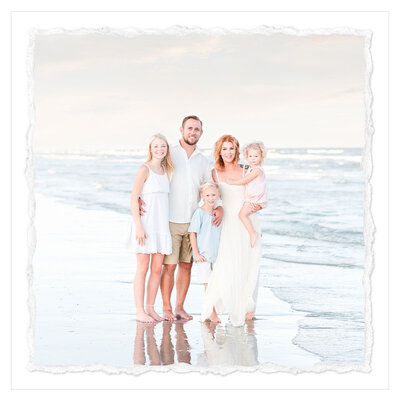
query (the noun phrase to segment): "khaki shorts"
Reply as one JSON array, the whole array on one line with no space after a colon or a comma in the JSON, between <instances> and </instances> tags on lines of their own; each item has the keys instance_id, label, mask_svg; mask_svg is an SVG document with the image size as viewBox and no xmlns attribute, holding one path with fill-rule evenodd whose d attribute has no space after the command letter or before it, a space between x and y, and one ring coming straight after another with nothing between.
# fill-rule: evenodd
<instances>
[{"instance_id":1,"label":"khaki shorts","mask_svg":"<svg viewBox=\"0 0 400 400\"><path fill-rule=\"evenodd\" d=\"M181 262L186 263L191 263L193 259L192 258L192 248L190 242L188 230L190 223L177 223L169 222L169 226L172 240L172 253L164 257L163 264L177 264Z\"/></svg>"}]
</instances>

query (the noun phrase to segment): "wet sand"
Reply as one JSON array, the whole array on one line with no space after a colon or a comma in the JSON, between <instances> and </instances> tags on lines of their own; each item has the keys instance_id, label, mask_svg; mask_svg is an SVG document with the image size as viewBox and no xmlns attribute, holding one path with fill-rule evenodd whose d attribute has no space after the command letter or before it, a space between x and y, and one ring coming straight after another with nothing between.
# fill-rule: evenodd
<instances>
[{"instance_id":1,"label":"wet sand","mask_svg":"<svg viewBox=\"0 0 400 400\"><path fill-rule=\"evenodd\" d=\"M200 323L200 313L204 290L202 285L191 284L185 307L195 318L190 321L164 322L148 325L135 321L132 284L135 271L136 257L124 248L124 243L129 219L124 215L112 212L79 209L41 196L37 196L35 224L37 232L37 243L33 264L34 279L33 288L36 303L35 316L32 367L39 369L50 367L66 368L75 366L84 367L99 365L124 368L127 372L139 370L145 365L163 369L173 366L183 366L191 370L210 371L227 366L254 368L268 364L283 368L310 370L320 363L320 358L292 343L298 332L298 323L306 314L292 310L289 304L275 297L269 288L260 286L256 319L239 328L232 327L226 316L222 315L222 324ZM155 307L160 314L162 307L159 293Z\"/></svg>"}]
</instances>

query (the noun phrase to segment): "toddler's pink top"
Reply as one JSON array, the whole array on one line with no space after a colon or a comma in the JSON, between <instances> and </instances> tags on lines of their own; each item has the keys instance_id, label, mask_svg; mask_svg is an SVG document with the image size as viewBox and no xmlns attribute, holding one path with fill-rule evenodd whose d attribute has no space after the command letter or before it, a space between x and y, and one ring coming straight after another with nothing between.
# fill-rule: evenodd
<instances>
[{"instance_id":1,"label":"toddler's pink top","mask_svg":"<svg viewBox=\"0 0 400 400\"><path fill-rule=\"evenodd\" d=\"M245 186L245 197L244 202L260 204L262 208L266 208L267 204L266 179L264 171L262 167L254 167L261 170L262 174L250 182ZM252 168L249 168L247 174L251 173Z\"/></svg>"}]
</instances>

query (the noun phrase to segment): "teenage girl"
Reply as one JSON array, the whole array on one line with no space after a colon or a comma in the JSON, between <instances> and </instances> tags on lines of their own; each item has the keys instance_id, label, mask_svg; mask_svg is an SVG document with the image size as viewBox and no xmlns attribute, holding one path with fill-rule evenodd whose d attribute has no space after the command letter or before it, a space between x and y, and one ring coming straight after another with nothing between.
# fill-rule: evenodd
<instances>
[{"instance_id":1,"label":"teenage girl","mask_svg":"<svg viewBox=\"0 0 400 400\"><path fill-rule=\"evenodd\" d=\"M172 253L171 237L169 229L169 205L168 201L169 183L173 170L173 164L167 140L164 136L157 134L152 137L149 144L148 159L138 170L133 187L131 197L131 208L133 220L129 244L136 254L137 260L137 268L134 281L134 293L136 308L136 317L138 321L149 323L158 322L163 320L154 309L154 304L159 286L162 266L164 255ZM149 266L151 270L147 285L146 302L144 306L145 281ZM139 197L146 206L146 213L140 216L139 205Z\"/></svg>"}]
</instances>

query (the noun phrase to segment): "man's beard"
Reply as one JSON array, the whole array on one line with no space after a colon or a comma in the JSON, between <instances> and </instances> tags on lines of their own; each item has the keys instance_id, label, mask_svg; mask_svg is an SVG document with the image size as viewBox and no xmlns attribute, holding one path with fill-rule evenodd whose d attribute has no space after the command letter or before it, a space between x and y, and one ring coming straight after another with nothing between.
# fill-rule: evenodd
<instances>
[{"instance_id":1,"label":"man's beard","mask_svg":"<svg viewBox=\"0 0 400 400\"><path fill-rule=\"evenodd\" d=\"M183 141L187 144L190 145L194 145L198 143L196 142L198 142L200 138L194 141L195 142L190 142L184 138L183 137Z\"/></svg>"}]
</instances>

